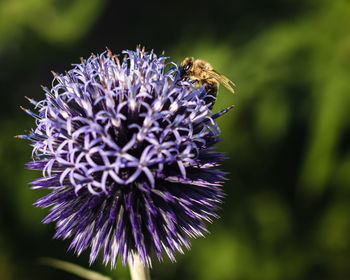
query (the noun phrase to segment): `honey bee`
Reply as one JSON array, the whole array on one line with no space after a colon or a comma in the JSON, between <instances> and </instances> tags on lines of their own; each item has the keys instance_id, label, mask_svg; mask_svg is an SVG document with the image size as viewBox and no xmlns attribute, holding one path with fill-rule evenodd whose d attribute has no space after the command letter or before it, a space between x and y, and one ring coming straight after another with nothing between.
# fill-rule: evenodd
<instances>
[{"instance_id":1,"label":"honey bee","mask_svg":"<svg viewBox=\"0 0 350 280\"><path fill-rule=\"evenodd\" d=\"M204 86L208 96L204 99L207 104L211 102L210 109L212 108L215 102L218 90L219 84L221 84L231 92L234 93L234 88L233 90L234 83L229 79L215 70L213 68L209 62L199 59L194 60L194 57L186 57L182 62L180 66L180 78L183 79L189 78L197 86Z\"/></svg>"}]
</instances>

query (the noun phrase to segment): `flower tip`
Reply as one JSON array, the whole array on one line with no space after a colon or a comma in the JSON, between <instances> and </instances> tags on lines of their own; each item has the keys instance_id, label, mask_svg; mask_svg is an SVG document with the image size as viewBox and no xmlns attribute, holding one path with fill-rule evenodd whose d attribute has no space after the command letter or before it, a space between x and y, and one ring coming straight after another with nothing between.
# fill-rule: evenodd
<instances>
[{"instance_id":1,"label":"flower tip","mask_svg":"<svg viewBox=\"0 0 350 280\"><path fill-rule=\"evenodd\" d=\"M235 106L233 105L231 105L231 106L220 111L212 116L213 119L215 119L225 114Z\"/></svg>"},{"instance_id":2,"label":"flower tip","mask_svg":"<svg viewBox=\"0 0 350 280\"><path fill-rule=\"evenodd\" d=\"M51 71L51 72L55 78L60 79L60 77L57 73L52 70Z\"/></svg>"},{"instance_id":3,"label":"flower tip","mask_svg":"<svg viewBox=\"0 0 350 280\"><path fill-rule=\"evenodd\" d=\"M24 112L33 117L37 119L39 118L39 116L35 114L35 113L30 110L23 107L24 106L19 106Z\"/></svg>"},{"instance_id":4,"label":"flower tip","mask_svg":"<svg viewBox=\"0 0 350 280\"><path fill-rule=\"evenodd\" d=\"M23 107L24 106L19 106L21 110L22 110L27 113L28 113L29 110Z\"/></svg>"},{"instance_id":5,"label":"flower tip","mask_svg":"<svg viewBox=\"0 0 350 280\"><path fill-rule=\"evenodd\" d=\"M141 52L141 60L143 58L145 51L145 46L143 46Z\"/></svg>"},{"instance_id":6,"label":"flower tip","mask_svg":"<svg viewBox=\"0 0 350 280\"><path fill-rule=\"evenodd\" d=\"M39 105L38 104L38 102L33 99L26 96L24 96L29 102L35 106Z\"/></svg>"},{"instance_id":7,"label":"flower tip","mask_svg":"<svg viewBox=\"0 0 350 280\"><path fill-rule=\"evenodd\" d=\"M106 46L106 49L111 59L112 57L113 59L113 54L111 50Z\"/></svg>"}]
</instances>

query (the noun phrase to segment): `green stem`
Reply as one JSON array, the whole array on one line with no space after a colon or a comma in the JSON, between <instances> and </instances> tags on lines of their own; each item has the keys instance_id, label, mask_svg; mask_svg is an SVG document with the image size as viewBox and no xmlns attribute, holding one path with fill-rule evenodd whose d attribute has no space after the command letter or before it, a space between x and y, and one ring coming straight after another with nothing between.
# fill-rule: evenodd
<instances>
[{"instance_id":1,"label":"green stem","mask_svg":"<svg viewBox=\"0 0 350 280\"><path fill-rule=\"evenodd\" d=\"M47 258L42 258L38 259L39 263L65 271L76 275L84 279L89 280L111 280L111 278L85 268L72 263L51 258L45 257Z\"/></svg>"},{"instance_id":2,"label":"green stem","mask_svg":"<svg viewBox=\"0 0 350 280\"><path fill-rule=\"evenodd\" d=\"M136 254L135 253L132 259L130 256L128 261L130 270L131 278L133 280L150 280L150 272L149 268L143 266L143 265L138 255Z\"/></svg>"}]
</instances>

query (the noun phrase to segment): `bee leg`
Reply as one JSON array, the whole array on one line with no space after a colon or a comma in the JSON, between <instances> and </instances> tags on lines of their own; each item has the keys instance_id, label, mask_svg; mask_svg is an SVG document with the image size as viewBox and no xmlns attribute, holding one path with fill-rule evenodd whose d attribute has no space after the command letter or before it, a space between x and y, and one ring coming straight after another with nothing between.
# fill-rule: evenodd
<instances>
[{"instance_id":1,"label":"bee leg","mask_svg":"<svg viewBox=\"0 0 350 280\"><path fill-rule=\"evenodd\" d=\"M210 108L209 106L210 111L213 107L215 103L218 90L218 83L215 81L210 81L206 80L204 84L205 85L205 89L207 94L205 98L204 99L205 103L207 104L211 103Z\"/></svg>"}]
</instances>

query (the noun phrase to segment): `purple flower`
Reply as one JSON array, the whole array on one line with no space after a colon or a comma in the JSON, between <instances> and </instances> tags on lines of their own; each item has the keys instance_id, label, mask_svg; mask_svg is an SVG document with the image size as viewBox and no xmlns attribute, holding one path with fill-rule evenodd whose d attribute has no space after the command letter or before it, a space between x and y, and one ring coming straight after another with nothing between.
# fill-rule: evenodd
<instances>
[{"instance_id":1,"label":"purple flower","mask_svg":"<svg viewBox=\"0 0 350 280\"><path fill-rule=\"evenodd\" d=\"M33 189L49 189L50 193L37 201L35 205L39 207L51 207L50 214L44 219L44 223L56 222L57 228L54 238L73 238L70 246L78 255L91 246L90 263L94 262L102 249L103 262L115 267L119 255L124 265L132 254L137 253L145 266L151 266L151 257L154 253L160 261L164 250L172 261L175 261L174 253L190 246L189 238L200 236L207 231L203 221L211 222L223 195L221 188L224 173L216 167L225 156L212 150L217 141L219 132L215 119L227 112L230 108L213 115L204 101L205 93L203 88L197 89L191 83L180 79L178 66L173 63L166 64L166 56L157 57L153 52L148 53L139 49L135 51L124 51L125 56L121 62L109 51L82 61L64 75L54 74L52 89L44 88L47 97L39 102L29 99L39 113L24 110L36 119L36 128L26 135L18 136L32 141L33 151L33 161L28 163L29 169L43 170L43 177L31 182Z\"/></svg>"}]
</instances>

